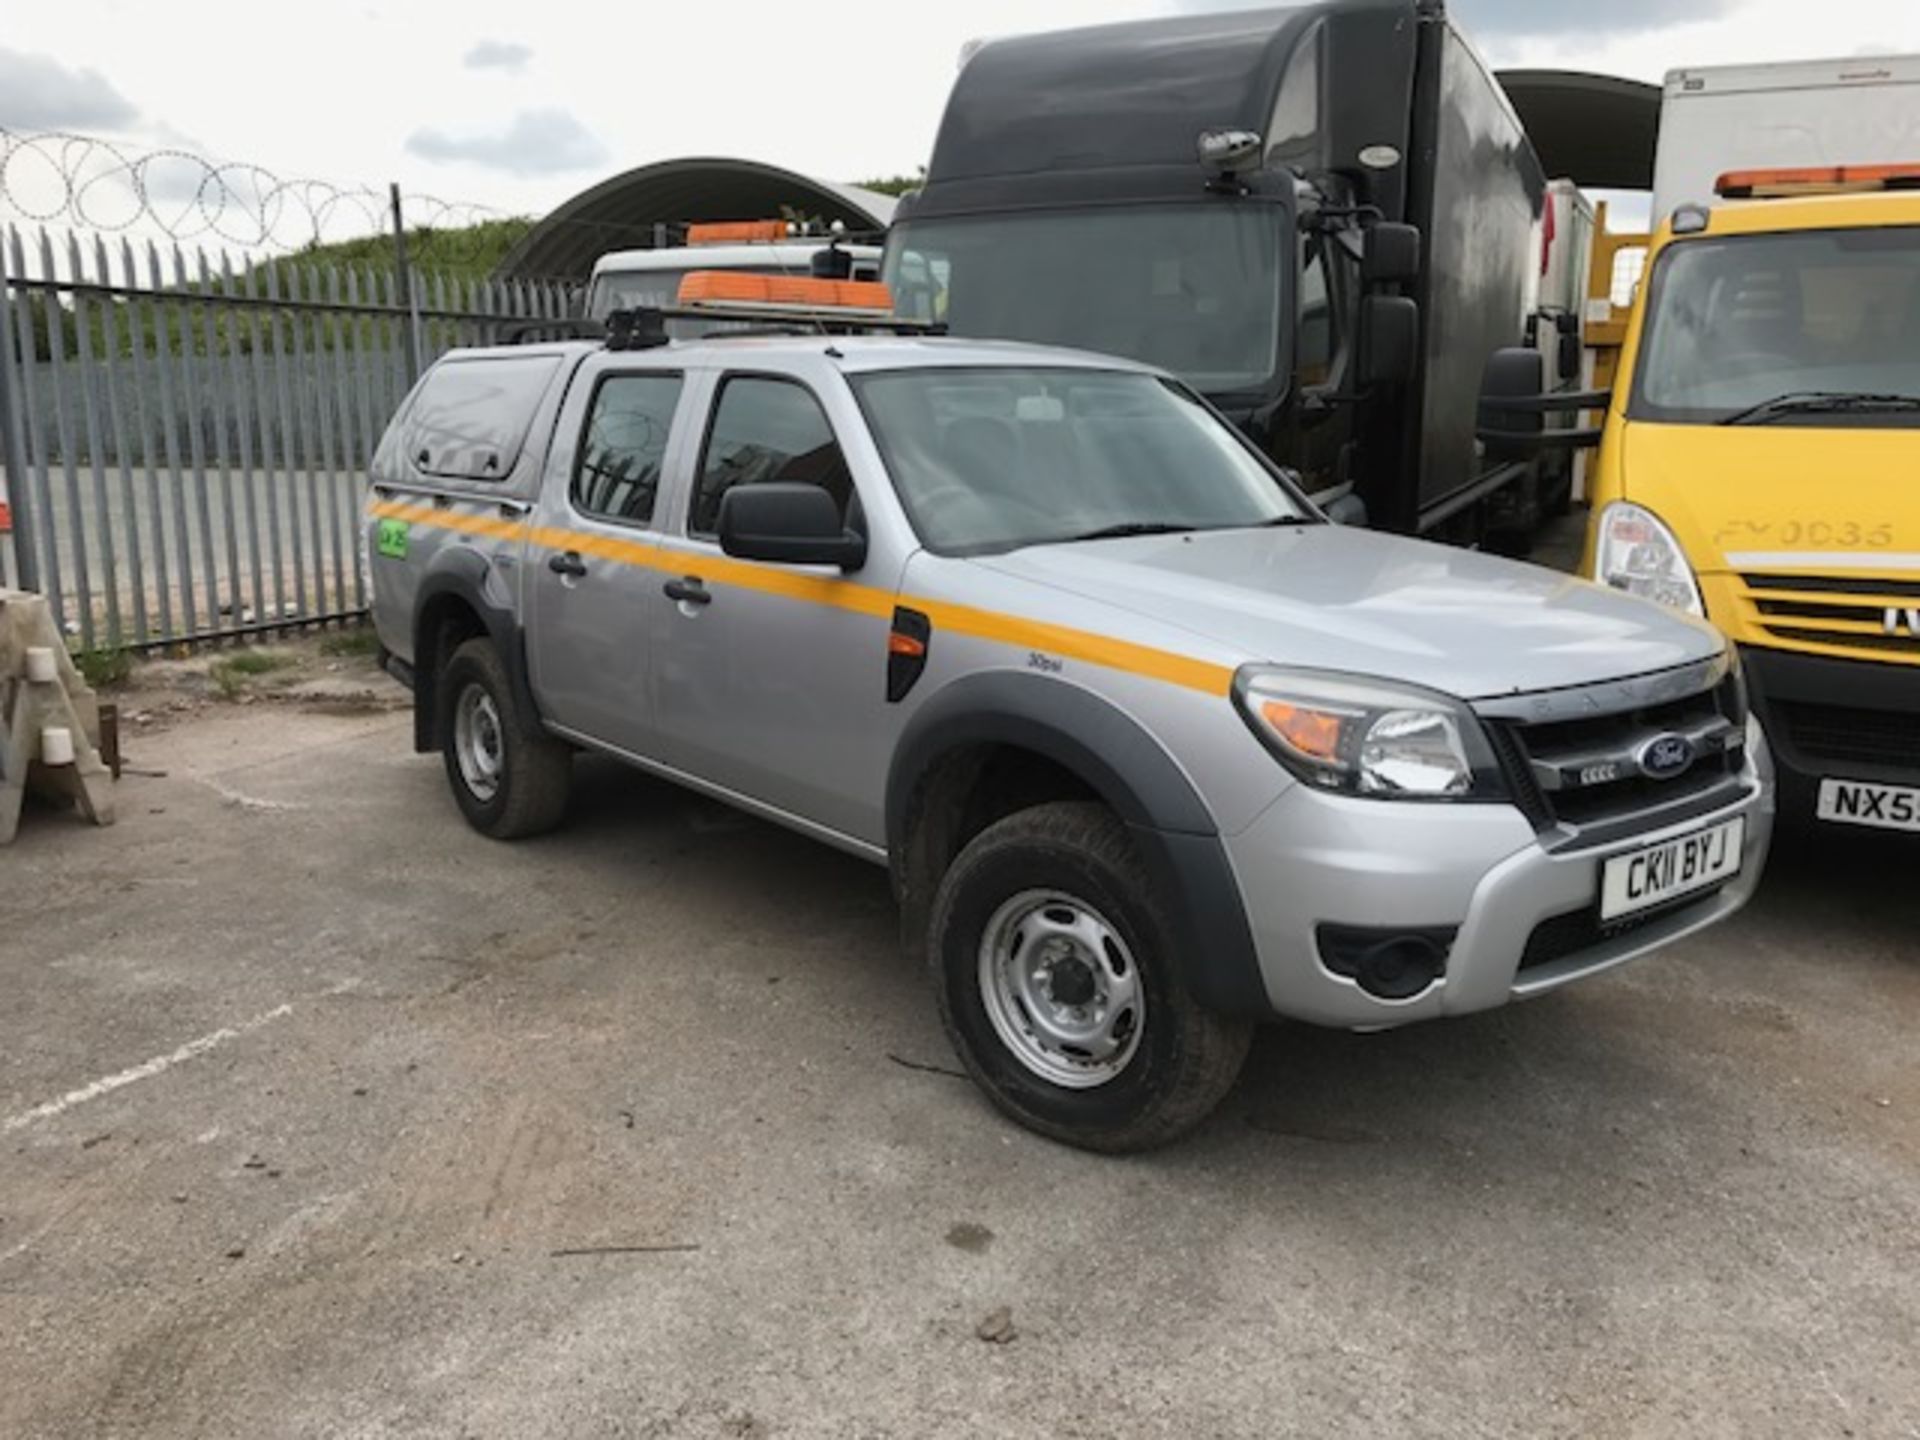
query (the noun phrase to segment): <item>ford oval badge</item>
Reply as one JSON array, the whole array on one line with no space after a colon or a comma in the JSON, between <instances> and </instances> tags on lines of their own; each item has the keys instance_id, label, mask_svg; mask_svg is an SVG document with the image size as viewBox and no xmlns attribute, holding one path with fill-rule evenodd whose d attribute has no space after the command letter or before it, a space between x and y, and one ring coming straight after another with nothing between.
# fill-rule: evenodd
<instances>
[{"instance_id":1,"label":"ford oval badge","mask_svg":"<svg viewBox=\"0 0 1920 1440\"><path fill-rule=\"evenodd\" d=\"M1667 733L1655 737L1642 745L1635 756L1636 762L1642 773L1649 778L1659 780L1675 778L1689 769L1695 758L1695 749L1692 741L1685 736Z\"/></svg>"}]
</instances>

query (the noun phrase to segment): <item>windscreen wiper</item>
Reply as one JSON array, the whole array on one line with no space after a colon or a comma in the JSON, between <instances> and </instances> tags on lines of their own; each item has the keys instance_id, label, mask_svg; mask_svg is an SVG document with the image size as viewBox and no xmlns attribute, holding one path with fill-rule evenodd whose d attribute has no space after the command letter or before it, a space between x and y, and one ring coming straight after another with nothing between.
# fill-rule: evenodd
<instances>
[{"instance_id":1,"label":"windscreen wiper","mask_svg":"<svg viewBox=\"0 0 1920 1440\"><path fill-rule=\"evenodd\" d=\"M1071 542L1142 536L1190 533L1198 527L1187 524L1160 522L1125 522L1100 528L1066 538Z\"/></svg>"},{"instance_id":2,"label":"windscreen wiper","mask_svg":"<svg viewBox=\"0 0 1920 1440\"><path fill-rule=\"evenodd\" d=\"M1807 391L1782 394L1729 415L1718 422L1723 425L1762 424L1783 415L1817 413L1899 413L1920 410L1920 397L1894 393L1830 391Z\"/></svg>"}]
</instances>

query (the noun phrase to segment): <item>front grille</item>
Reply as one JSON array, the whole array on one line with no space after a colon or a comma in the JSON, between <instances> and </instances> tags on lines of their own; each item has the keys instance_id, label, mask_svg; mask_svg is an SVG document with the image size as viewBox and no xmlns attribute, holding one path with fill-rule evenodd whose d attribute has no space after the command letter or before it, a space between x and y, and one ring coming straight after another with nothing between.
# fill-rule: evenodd
<instances>
[{"instance_id":1,"label":"front grille","mask_svg":"<svg viewBox=\"0 0 1920 1440\"><path fill-rule=\"evenodd\" d=\"M1909 712L1870 709L1799 700L1782 700L1771 705L1774 720L1793 749L1807 758L1849 764L1863 764L1902 768L1920 767L1920 722Z\"/></svg>"},{"instance_id":2,"label":"front grille","mask_svg":"<svg viewBox=\"0 0 1920 1440\"><path fill-rule=\"evenodd\" d=\"M1535 722L1510 717L1488 719L1488 729L1516 804L1540 831L1562 827L1607 838L1598 832L1624 821L1683 819L1690 801L1707 808L1728 801L1743 766L1746 704L1738 675L1728 675L1718 683L1676 699L1598 714ZM1694 749L1693 762L1677 775L1662 779L1648 774L1638 760L1647 744L1662 736L1685 736Z\"/></svg>"},{"instance_id":3,"label":"front grille","mask_svg":"<svg viewBox=\"0 0 1920 1440\"><path fill-rule=\"evenodd\" d=\"M1920 659L1920 635L1875 633L1836 630L1809 626L1770 625L1764 627L1771 635L1783 640L1869 651L1884 654L1906 655Z\"/></svg>"},{"instance_id":4,"label":"front grille","mask_svg":"<svg viewBox=\"0 0 1920 1440\"><path fill-rule=\"evenodd\" d=\"M1549 965L1640 929L1656 921L1667 920L1691 908L1711 902L1720 886L1703 894L1693 893L1668 905L1609 922L1601 922L1596 910L1590 906L1551 917L1535 926L1525 946L1519 968L1522 973Z\"/></svg>"},{"instance_id":5,"label":"front grille","mask_svg":"<svg viewBox=\"0 0 1920 1440\"><path fill-rule=\"evenodd\" d=\"M1852 595L1888 596L1901 599L1920 598L1920 580L1892 580L1843 576L1793 576L1751 574L1742 576L1744 583L1753 591L1795 591L1809 593L1834 593Z\"/></svg>"},{"instance_id":6,"label":"front grille","mask_svg":"<svg viewBox=\"0 0 1920 1440\"><path fill-rule=\"evenodd\" d=\"M1908 614L1920 599L1920 581L1889 579L1873 576L1791 576L1772 574L1748 574L1741 577L1760 629L1778 640L1793 644L1850 650L1879 658L1894 657L1920 660L1920 631L1908 623ZM1893 625L1888 624L1889 612L1896 616Z\"/></svg>"},{"instance_id":7,"label":"front grille","mask_svg":"<svg viewBox=\"0 0 1920 1440\"><path fill-rule=\"evenodd\" d=\"M1548 829L1555 823L1554 810L1534 774L1525 749L1515 733L1516 727L1504 722L1490 722L1486 727L1502 772L1507 780L1514 802L1536 829Z\"/></svg>"}]
</instances>

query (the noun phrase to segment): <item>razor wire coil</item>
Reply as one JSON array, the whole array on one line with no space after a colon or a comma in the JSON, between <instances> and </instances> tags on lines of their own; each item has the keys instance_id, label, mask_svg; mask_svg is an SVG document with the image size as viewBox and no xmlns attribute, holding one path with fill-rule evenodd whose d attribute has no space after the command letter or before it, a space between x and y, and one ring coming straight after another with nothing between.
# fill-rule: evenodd
<instances>
[{"instance_id":1,"label":"razor wire coil","mask_svg":"<svg viewBox=\"0 0 1920 1440\"><path fill-rule=\"evenodd\" d=\"M166 147L137 151L110 140L64 132L20 133L0 126L0 211L23 221L113 233L148 227L178 243L219 241L243 250L292 251L319 244L381 233L392 224L387 189L308 178L285 179L255 162L212 160L180 148ZM408 228L458 229L509 216L498 208L409 192L404 197Z\"/></svg>"}]
</instances>

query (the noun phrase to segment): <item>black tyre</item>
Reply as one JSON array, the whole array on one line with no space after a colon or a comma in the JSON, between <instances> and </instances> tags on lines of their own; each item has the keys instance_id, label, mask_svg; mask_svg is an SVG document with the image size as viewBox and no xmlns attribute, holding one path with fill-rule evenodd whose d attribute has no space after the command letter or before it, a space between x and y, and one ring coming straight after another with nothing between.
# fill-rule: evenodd
<instances>
[{"instance_id":1,"label":"black tyre","mask_svg":"<svg viewBox=\"0 0 1920 1440\"><path fill-rule=\"evenodd\" d=\"M1023 1126L1073 1146L1105 1152L1138 1151L1170 1142L1203 1120L1231 1088L1244 1061L1252 1027L1205 1011L1193 1001L1176 973L1164 909L1122 823L1104 805L1050 803L1008 816L975 836L950 866L934 898L928 945L941 1019L964 1066L997 1106Z\"/></svg>"},{"instance_id":2,"label":"black tyre","mask_svg":"<svg viewBox=\"0 0 1920 1440\"><path fill-rule=\"evenodd\" d=\"M562 742L523 723L515 706L507 673L491 641L475 638L460 645L441 672L436 689L439 703L437 723L448 780L460 809L473 828L493 838L510 839L542 833L556 826L564 814L569 791L571 749Z\"/></svg>"}]
</instances>

